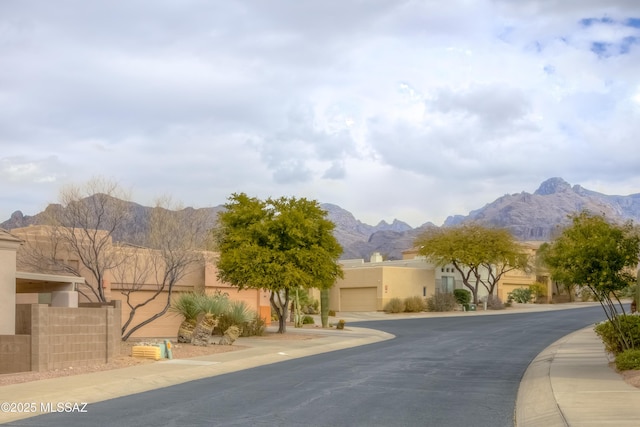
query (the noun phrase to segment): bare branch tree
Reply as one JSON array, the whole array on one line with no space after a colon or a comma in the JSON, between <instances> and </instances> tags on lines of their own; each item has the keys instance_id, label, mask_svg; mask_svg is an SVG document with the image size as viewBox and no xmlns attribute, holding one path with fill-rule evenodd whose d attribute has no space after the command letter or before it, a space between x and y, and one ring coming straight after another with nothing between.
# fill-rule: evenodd
<instances>
[{"instance_id":1,"label":"bare branch tree","mask_svg":"<svg viewBox=\"0 0 640 427\"><path fill-rule=\"evenodd\" d=\"M130 307L131 310L127 324L128 329L123 328L123 340L127 340L134 332L164 315L169 309L175 285L184 278L191 268L197 265L204 267L204 256L203 251L206 242L208 218L205 212L192 209L173 210L168 208L172 205L170 198L163 198L157 202L156 207L152 210L147 241L147 246L152 249L150 256L154 287L152 294L144 301ZM132 321L138 309L152 302L159 297L163 298L164 303L158 312L131 327Z\"/></svg>"},{"instance_id":2,"label":"bare branch tree","mask_svg":"<svg viewBox=\"0 0 640 427\"><path fill-rule=\"evenodd\" d=\"M130 213L127 204L128 196L117 183L100 178L94 178L82 186L71 185L61 189L59 197L60 205L50 205L45 211L42 232L38 235L29 235L20 256L20 265L57 273L66 273L84 277L88 292L79 291L91 300L106 302L105 287L105 273L114 268L122 261L112 249L114 234L118 232L129 218Z\"/></svg>"}]
</instances>

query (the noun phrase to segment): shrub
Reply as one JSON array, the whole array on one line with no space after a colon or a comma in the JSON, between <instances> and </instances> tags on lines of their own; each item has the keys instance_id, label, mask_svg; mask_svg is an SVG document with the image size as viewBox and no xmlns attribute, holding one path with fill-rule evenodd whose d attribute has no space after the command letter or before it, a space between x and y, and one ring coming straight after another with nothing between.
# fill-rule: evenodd
<instances>
[{"instance_id":1,"label":"shrub","mask_svg":"<svg viewBox=\"0 0 640 427\"><path fill-rule=\"evenodd\" d=\"M489 295L487 298L487 308L491 310L501 310L505 308L505 306L499 297L494 295Z\"/></svg>"},{"instance_id":2,"label":"shrub","mask_svg":"<svg viewBox=\"0 0 640 427\"><path fill-rule=\"evenodd\" d=\"M345 323L345 321L341 319L342 320L339 320L336 326L336 329L340 329L340 330L344 329Z\"/></svg>"},{"instance_id":3,"label":"shrub","mask_svg":"<svg viewBox=\"0 0 640 427\"><path fill-rule=\"evenodd\" d=\"M399 298L392 298L384 307L384 309L383 309L385 313L400 313L405 311L405 303Z\"/></svg>"},{"instance_id":4,"label":"shrub","mask_svg":"<svg viewBox=\"0 0 640 427\"><path fill-rule=\"evenodd\" d=\"M195 292L181 292L172 302L169 311L183 316L185 321L196 321L198 316L201 312L201 306L199 301L203 298L203 295Z\"/></svg>"},{"instance_id":5,"label":"shrub","mask_svg":"<svg viewBox=\"0 0 640 427\"><path fill-rule=\"evenodd\" d=\"M599 335L607 351L615 355L622 353L625 349L620 333L624 334L627 339L629 348L640 348L640 315L620 315L616 317L620 327L620 332L615 329L610 320L598 323L594 329L597 335Z\"/></svg>"},{"instance_id":6,"label":"shrub","mask_svg":"<svg viewBox=\"0 0 640 427\"><path fill-rule=\"evenodd\" d=\"M630 349L622 352L616 356L615 361L616 367L619 371L632 370L640 370L640 349Z\"/></svg>"},{"instance_id":7,"label":"shrub","mask_svg":"<svg viewBox=\"0 0 640 427\"><path fill-rule=\"evenodd\" d=\"M266 329L266 321L257 314L256 314L252 320L246 324L242 331L242 336L244 337L257 336L263 336Z\"/></svg>"},{"instance_id":8,"label":"shrub","mask_svg":"<svg viewBox=\"0 0 640 427\"><path fill-rule=\"evenodd\" d=\"M418 296L414 296L412 297L408 297L404 300L405 310L403 311L410 312L422 312L425 308L425 303L422 297Z\"/></svg>"},{"instance_id":9,"label":"shrub","mask_svg":"<svg viewBox=\"0 0 640 427\"><path fill-rule=\"evenodd\" d=\"M587 302L591 300L596 300L595 296L589 287L582 287L579 292L579 297L582 302Z\"/></svg>"},{"instance_id":10,"label":"shrub","mask_svg":"<svg viewBox=\"0 0 640 427\"><path fill-rule=\"evenodd\" d=\"M335 310L329 310L328 312L328 316L330 316L335 317L336 315L336 314Z\"/></svg>"},{"instance_id":11,"label":"shrub","mask_svg":"<svg viewBox=\"0 0 640 427\"><path fill-rule=\"evenodd\" d=\"M217 327L218 331L222 334L231 326L237 326L243 331L248 325L255 318L256 314L248 307L244 301L234 301L229 304L228 309L219 319Z\"/></svg>"},{"instance_id":12,"label":"shrub","mask_svg":"<svg viewBox=\"0 0 640 427\"><path fill-rule=\"evenodd\" d=\"M471 301L471 294L468 290L462 289L456 289L452 292L458 304L460 304L466 307Z\"/></svg>"},{"instance_id":13,"label":"shrub","mask_svg":"<svg viewBox=\"0 0 640 427\"><path fill-rule=\"evenodd\" d=\"M520 288L516 289L509 293L508 297L514 301L518 303L529 303L531 300L534 293L531 288Z\"/></svg>"},{"instance_id":14,"label":"shrub","mask_svg":"<svg viewBox=\"0 0 640 427\"><path fill-rule=\"evenodd\" d=\"M214 318L219 318L225 314L228 310L230 306L229 300L227 295L218 292L212 295L203 295L199 298L198 303L199 308L201 313L207 313L213 315Z\"/></svg>"},{"instance_id":15,"label":"shrub","mask_svg":"<svg viewBox=\"0 0 640 427\"><path fill-rule=\"evenodd\" d=\"M314 318L313 317L309 315L306 315L302 317L302 324L315 324Z\"/></svg>"},{"instance_id":16,"label":"shrub","mask_svg":"<svg viewBox=\"0 0 640 427\"><path fill-rule=\"evenodd\" d=\"M437 312L452 311L456 307L457 303L456 299L452 293L436 293L431 297L427 298L426 303L427 309L428 311Z\"/></svg>"},{"instance_id":17,"label":"shrub","mask_svg":"<svg viewBox=\"0 0 640 427\"><path fill-rule=\"evenodd\" d=\"M547 293L547 287L544 283L536 282L529 286L530 290L531 289L532 293L536 300L538 300L542 297L545 297Z\"/></svg>"}]
</instances>

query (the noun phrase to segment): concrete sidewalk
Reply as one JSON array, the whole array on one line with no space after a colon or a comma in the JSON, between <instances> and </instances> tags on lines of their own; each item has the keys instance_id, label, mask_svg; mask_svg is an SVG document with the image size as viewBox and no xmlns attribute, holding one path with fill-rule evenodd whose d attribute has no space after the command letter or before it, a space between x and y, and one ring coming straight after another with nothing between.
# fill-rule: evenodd
<instances>
[{"instance_id":1,"label":"concrete sidewalk","mask_svg":"<svg viewBox=\"0 0 640 427\"><path fill-rule=\"evenodd\" d=\"M92 403L273 363L383 341L394 337L390 334L372 329L349 326L349 322L414 318L489 315L538 311L545 311L584 307L595 303L577 303L570 306L559 305L524 305L506 310L462 313L423 313L390 315L382 313L339 313L331 322L343 319L347 322L347 330L313 328L309 329L288 328L288 334L318 334L317 338L310 340L268 340L257 338L240 338L236 344L249 347L231 352L181 360L177 359L119 369L31 382L0 387L0 402L34 403L35 412L12 412L0 411L0 424L41 414L42 404L62 402ZM608 359L602 344L590 327L562 338L539 354L526 371L519 388L516 405L515 421L518 427L593 426L640 426L640 390L628 385L608 365Z\"/></svg>"},{"instance_id":2,"label":"concrete sidewalk","mask_svg":"<svg viewBox=\"0 0 640 427\"><path fill-rule=\"evenodd\" d=\"M592 426L640 426L640 389L627 384L609 365L609 360L602 343L591 326L566 336L554 343L538 355L530 365L521 381L516 404L516 423L517 427Z\"/></svg>"}]
</instances>

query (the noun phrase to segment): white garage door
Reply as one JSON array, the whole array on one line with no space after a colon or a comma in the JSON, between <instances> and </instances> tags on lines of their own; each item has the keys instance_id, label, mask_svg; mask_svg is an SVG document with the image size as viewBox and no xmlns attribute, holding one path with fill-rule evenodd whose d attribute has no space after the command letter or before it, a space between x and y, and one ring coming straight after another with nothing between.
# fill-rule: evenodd
<instances>
[{"instance_id":1,"label":"white garage door","mask_svg":"<svg viewBox=\"0 0 640 427\"><path fill-rule=\"evenodd\" d=\"M340 293L341 311L377 311L377 287L367 287L365 288L344 288L340 289Z\"/></svg>"}]
</instances>

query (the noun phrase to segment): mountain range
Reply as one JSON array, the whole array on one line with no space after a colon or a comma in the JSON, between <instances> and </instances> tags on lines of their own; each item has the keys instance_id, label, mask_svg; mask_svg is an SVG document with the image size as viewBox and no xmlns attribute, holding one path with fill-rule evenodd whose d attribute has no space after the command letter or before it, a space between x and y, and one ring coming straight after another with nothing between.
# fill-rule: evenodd
<instances>
[{"instance_id":1,"label":"mountain range","mask_svg":"<svg viewBox=\"0 0 640 427\"><path fill-rule=\"evenodd\" d=\"M545 180L533 194L525 192L505 195L479 209L471 211L467 216L457 215L448 217L442 226L449 227L472 221L488 226L508 228L518 240L549 240L558 228L570 222L570 215L585 210L598 214L602 214L608 219L615 222L631 221L640 223L640 193L625 196L607 195L586 189L578 185L572 186L563 179L557 177ZM334 204L325 203L320 206L328 212L328 218L336 224L335 234L343 249L342 259L359 258L368 259L372 253L379 252L387 259L402 259L402 251L412 247L414 239L428 228L437 226L429 222L415 228L402 221L396 219L390 224L383 220L374 226L364 223L357 219L348 211ZM130 223L125 225L125 232L120 235L114 235L115 240L124 240L135 231L144 229L151 208L131 202L130 207L132 214ZM9 230L34 224L38 224L42 217L42 213L27 217L20 211L15 211L8 220L0 223L0 227ZM212 208L201 208L207 211L213 226L217 213L224 208L220 205ZM46 209L55 209L57 205L51 205Z\"/></svg>"}]
</instances>

